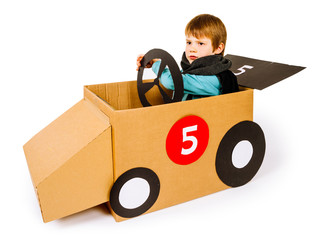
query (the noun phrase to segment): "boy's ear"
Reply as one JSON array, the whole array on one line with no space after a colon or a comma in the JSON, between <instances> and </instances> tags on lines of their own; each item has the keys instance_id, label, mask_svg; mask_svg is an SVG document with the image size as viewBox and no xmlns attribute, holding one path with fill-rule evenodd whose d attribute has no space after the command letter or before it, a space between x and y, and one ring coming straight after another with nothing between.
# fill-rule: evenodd
<instances>
[{"instance_id":1,"label":"boy's ear","mask_svg":"<svg viewBox=\"0 0 320 240\"><path fill-rule=\"evenodd\" d=\"M224 43L221 42L217 48L215 49L213 53L216 54L221 54L223 52L224 48Z\"/></svg>"}]
</instances>

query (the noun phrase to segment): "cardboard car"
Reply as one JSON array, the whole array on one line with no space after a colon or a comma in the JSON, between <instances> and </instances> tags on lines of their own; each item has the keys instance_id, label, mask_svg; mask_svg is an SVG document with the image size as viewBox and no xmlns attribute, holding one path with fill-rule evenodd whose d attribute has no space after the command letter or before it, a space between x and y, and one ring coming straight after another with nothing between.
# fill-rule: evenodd
<instances>
[{"instance_id":1,"label":"cardboard car","mask_svg":"<svg viewBox=\"0 0 320 240\"><path fill-rule=\"evenodd\" d=\"M84 98L77 103L36 135L23 146L30 173L44 222L47 222L67 216L106 202L117 222L181 203L229 188L241 186L247 183L255 176L263 161L266 146L263 132L257 123L253 122L253 97L254 89L263 89L300 71L304 68L232 55L225 56L233 62L231 70L237 75L240 88L239 92L187 101L180 101L183 93L183 83L180 71L173 58L163 50L155 49L147 53L142 61L142 66L139 71L137 81L119 82L84 86ZM160 58L163 62L161 69L168 66L176 84L174 93L163 88L159 82L161 71L155 80L142 80L145 65L153 58ZM252 147L252 155L248 163L242 167L234 166L232 154L235 148L241 141L249 141ZM125 191L138 193L141 189L130 183L140 180L146 186L147 192L141 201L130 205L131 197L122 200Z\"/></svg>"}]
</instances>

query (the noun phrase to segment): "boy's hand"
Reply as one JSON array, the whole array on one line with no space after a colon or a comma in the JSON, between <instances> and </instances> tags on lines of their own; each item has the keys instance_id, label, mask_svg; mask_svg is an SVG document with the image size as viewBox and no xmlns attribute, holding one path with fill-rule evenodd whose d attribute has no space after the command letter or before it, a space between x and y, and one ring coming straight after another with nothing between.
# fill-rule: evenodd
<instances>
[{"instance_id":1,"label":"boy's hand","mask_svg":"<svg viewBox=\"0 0 320 240\"><path fill-rule=\"evenodd\" d=\"M141 61L144 56L144 54L139 54L137 58L137 63L136 61L137 66L137 70L136 68L137 72L141 66ZM154 59L150 61L145 67L147 68L151 68L154 63L160 59Z\"/></svg>"},{"instance_id":2,"label":"boy's hand","mask_svg":"<svg viewBox=\"0 0 320 240\"><path fill-rule=\"evenodd\" d=\"M139 54L137 58L137 63L136 61L137 67L136 71L137 70L138 71L141 65L141 61L144 56L144 54Z\"/></svg>"}]
</instances>

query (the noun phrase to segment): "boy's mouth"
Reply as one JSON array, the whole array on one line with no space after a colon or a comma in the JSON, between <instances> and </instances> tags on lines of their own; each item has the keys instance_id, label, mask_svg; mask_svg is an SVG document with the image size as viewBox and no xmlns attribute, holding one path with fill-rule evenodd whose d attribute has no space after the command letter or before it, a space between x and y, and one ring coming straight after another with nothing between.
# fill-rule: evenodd
<instances>
[{"instance_id":1,"label":"boy's mouth","mask_svg":"<svg viewBox=\"0 0 320 240\"><path fill-rule=\"evenodd\" d=\"M191 55L188 57L192 60L194 60L198 58L197 56Z\"/></svg>"}]
</instances>

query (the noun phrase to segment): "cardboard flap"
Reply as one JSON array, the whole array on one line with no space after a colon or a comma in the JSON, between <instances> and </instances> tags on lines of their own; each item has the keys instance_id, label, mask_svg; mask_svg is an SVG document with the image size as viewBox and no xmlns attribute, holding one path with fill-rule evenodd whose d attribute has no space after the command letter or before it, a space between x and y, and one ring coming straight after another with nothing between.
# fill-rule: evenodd
<instances>
[{"instance_id":1,"label":"cardboard flap","mask_svg":"<svg viewBox=\"0 0 320 240\"><path fill-rule=\"evenodd\" d=\"M31 139L31 140L24 145L24 149L29 169L34 186L35 187L61 166L66 163L69 159L90 143L108 128L110 127L109 120L107 116L102 113L88 101L81 100Z\"/></svg>"},{"instance_id":2,"label":"cardboard flap","mask_svg":"<svg viewBox=\"0 0 320 240\"><path fill-rule=\"evenodd\" d=\"M244 57L229 54L224 56L232 61L232 66L230 70L237 76L239 85L250 88L257 89L261 90L289 77L299 72L305 68L305 67L296 66L278 63L260 60Z\"/></svg>"}]
</instances>

